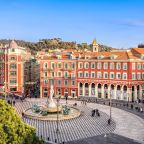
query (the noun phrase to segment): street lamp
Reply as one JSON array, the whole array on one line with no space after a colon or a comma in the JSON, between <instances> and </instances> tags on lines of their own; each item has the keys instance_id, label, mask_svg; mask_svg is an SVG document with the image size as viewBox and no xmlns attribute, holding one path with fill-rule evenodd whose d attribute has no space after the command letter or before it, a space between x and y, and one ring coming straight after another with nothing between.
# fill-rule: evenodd
<instances>
[{"instance_id":1,"label":"street lamp","mask_svg":"<svg viewBox=\"0 0 144 144\"><path fill-rule=\"evenodd\" d=\"M111 124L111 101L112 91L110 89L110 117L108 121L109 124Z\"/></svg>"},{"instance_id":2,"label":"street lamp","mask_svg":"<svg viewBox=\"0 0 144 144\"><path fill-rule=\"evenodd\" d=\"M56 120L57 126L56 131L57 135L60 131L59 130L59 106L60 96L58 96L57 101L57 122Z\"/></svg>"}]
</instances>

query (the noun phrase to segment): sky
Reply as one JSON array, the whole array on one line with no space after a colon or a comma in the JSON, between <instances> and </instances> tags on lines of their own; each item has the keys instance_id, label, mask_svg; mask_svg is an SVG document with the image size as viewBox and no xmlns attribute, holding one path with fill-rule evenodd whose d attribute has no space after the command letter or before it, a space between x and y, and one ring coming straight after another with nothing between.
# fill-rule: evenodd
<instances>
[{"instance_id":1,"label":"sky","mask_svg":"<svg viewBox=\"0 0 144 144\"><path fill-rule=\"evenodd\" d=\"M84 43L82 42L92 43L93 39L96 38L98 43L110 46L117 48L123 48L136 47L140 43L144 43L144 0L0 0L0 39L16 39L28 41L36 42L43 38L61 38L65 41L75 41L78 43Z\"/></svg>"}]
</instances>

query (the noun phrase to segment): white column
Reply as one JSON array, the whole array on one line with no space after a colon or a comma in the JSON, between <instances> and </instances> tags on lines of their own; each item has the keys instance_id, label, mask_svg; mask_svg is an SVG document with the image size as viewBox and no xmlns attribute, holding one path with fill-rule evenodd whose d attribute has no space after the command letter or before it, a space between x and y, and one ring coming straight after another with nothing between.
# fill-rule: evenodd
<instances>
[{"instance_id":1,"label":"white column","mask_svg":"<svg viewBox=\"0 0 144 144\"><path fill-rule=\"evenodd\" d=\"M129 88L127 87L128 100L129 102L132 101L132 88Z\"/></svg>"},{"instance_id":2,"label":"white column","mask_svg":"<svg viewBox=\"0 0 144 144\"><path fill-rule=\"evenodd\" d=\"M89 96L91 96L91 84L89 84Z\"/></svg>"},{"instance_id":3,"label":"white column","mask_svg":"<svg viewBox=\"0 0 144 144\"><path fill-rule=\"evenodd\" d=\"M138 98L142 99L142 86L140 86L140 95L139 93L140 97Z\"/></svg>"},{"instance_id":4,"label":"white column","mask_svg":"<svg viewBox=\"0 0 144 144\"><path fill-rule=\"evenodd\" d=\"M85 96L85 84L83 84L83 96Z\"/></svg>"},{"instance_id":5,"label":"white column","mask_svg":"<svg viewBox=\"0 0 144 144\"><path fill-rule=\"evenodd\" d=\"M121 90L120 93L121 91L120 96L120 100L123 100L124 96L123 86L122 88L121 86Z\"/></svg>"},{"instance_id":6,"label":"white column","mask_svg":"<svg viewBox=\"0 0 144 144\"><path fill-rule=\"evenodd\" d=\"M95 95L98 99L98 85L95 85Z\"/></svg>"},{"instance_id":7,"label":"white column","mask_svg":"<svg viewBox=\"0 0 144 144\"><path fill-rule=\"evenodd\" d=\"M80 83L78 83L78 96L80 96L80 91L79 93L80 89Z\"/></svg>"},{"instance_id":8,"label":"white column","mask_svg":"<svg viewBox=\"0 0 144 144\"><path fill-rule=\"evenodd\" d=\"M114 89L113 98L116 99L117 97L117 86L115 86Z\"/></svg>"},{"instance_id":9,"label":"white column","mask_svg":"<svg viewBox=\"0 0 144 144\"><path fill-rule=\"evenodd\" d=\"M104 85L102 85L101 90L102 98L104 98Z\"/></svg>"}]
</instances>

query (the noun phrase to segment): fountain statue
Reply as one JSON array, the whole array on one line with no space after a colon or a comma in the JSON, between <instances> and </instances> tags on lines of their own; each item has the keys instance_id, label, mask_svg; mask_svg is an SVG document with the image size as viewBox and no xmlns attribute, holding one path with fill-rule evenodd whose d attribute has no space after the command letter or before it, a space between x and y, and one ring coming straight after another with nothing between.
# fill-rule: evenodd
<instances>
[{"instance_id":1,"label":"fountain statue","mask_svg":"<svg viewBox=\"0 0 144 144\"><path fill-rule=\"evenodd\" d=\"M50 92L50 96L48 100L48 101L45 106L42 106L42 112L46 112L50 113L61 112L62 108L62 106L58 104L55 103L53 99L54 91L53 85L51 85Z\"/></svg>"},{"instance_id":2,"label":"fountain statue","mask_svg":"<svg viewBox=\"0 0 144 144\"><path fill-rule=\"evenodd\" d=\"M51 108L56 108L57 107L54 101L53 102L53 98L54 92L53 85L51 85L50 94L50 96L48 102L48 107Z\"/></svg>"}]
</instances>

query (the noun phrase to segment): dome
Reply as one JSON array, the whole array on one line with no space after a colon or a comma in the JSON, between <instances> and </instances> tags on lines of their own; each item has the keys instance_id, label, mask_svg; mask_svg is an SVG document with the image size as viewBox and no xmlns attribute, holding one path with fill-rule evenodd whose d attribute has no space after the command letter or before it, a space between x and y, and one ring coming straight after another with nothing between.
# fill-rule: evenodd
<instances>
[{"instance_id":1,"label":"dome","mask_svg":"<svg viewBox=\"0 0 144 144\"><path fill-rule=\"evenodd\" d=\"M17 44L13 39L10 43L10 48L17 48L19 46Z\"/></svg>"}]
</instances>

